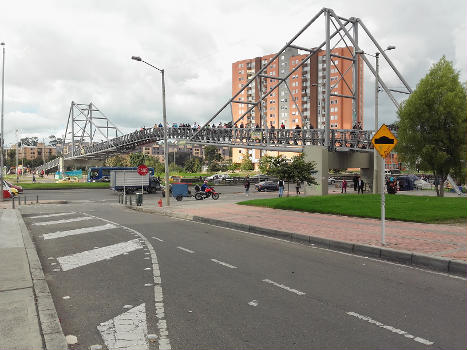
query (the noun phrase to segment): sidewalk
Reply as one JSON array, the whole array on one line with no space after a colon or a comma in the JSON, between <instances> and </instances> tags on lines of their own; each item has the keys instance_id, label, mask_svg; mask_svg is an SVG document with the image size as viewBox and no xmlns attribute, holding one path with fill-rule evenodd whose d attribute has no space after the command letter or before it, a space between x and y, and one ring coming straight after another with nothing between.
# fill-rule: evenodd
<instances>
[{"instance_id":1,"label":"sidewalk","mask_svg":"<svg viewBox=\"0 0 467 350\"><path fill-rule=\"evenodd\" d=\"M6 209L11 203L5 202L0 207L0 349L19 350L29 349L66 350L67 346L46 281L43 274L41 265L35 249L21 215L18 210Z\"/></svg>"},{"instance_id":2,"label":"sidewalk","mask_svg":"<svg viewBox=\"0 0 467 350\"><path fill-rule=\"evenodd\" d=\"M239 205L235 203L249 198L239 194L224 195L217 202L210 199L201 201L187 199L180 202L172 200L169 208L159 208L157 203L144 203L140 210L162 214L229 227L251 232L275 236L283 238L326 247L331 249L342 250L356 254L398 261L403 263L424 266L432 269L466 275L467 251L467 232L465 224L427 224L386 220L385 228L385 245L381 245L381 221L377 219L359 218L333 215L309 213Z\"/></svg>"}]
</instances>

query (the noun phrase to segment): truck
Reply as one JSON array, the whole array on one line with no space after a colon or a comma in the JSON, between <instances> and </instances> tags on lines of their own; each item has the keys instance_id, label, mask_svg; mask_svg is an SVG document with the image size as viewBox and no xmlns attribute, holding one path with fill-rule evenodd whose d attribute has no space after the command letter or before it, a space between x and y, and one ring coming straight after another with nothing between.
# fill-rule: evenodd
<instances>
[{"instance_id":1,"label":"truck","mask_svg":"<svg viewBox=\"0 0 467 350\"><path fill-rule=\"evenodd\" d=\"M117 191L125 191L126 193L130 193L143 190L149 193L154 193L161 188L159 179L152 176L151 177L149 173L145 175L139 175L136 170L115 170L110 172L110 189Z\"/></svg>"}]
</instances>

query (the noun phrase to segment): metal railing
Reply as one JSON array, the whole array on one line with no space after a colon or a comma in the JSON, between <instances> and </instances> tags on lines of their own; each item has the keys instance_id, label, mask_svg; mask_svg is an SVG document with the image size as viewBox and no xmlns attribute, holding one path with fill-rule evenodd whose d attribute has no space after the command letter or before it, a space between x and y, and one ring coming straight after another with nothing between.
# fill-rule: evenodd
<instances>
[{"instance_id":1,"label":"metal railing","mask_svg":"<svg viewBox=\"0 0 467 350\"><path fill-rule=\"evenodd\" d=\"M168 140L182 140L190 144L211 145L223 147L248 148L287 152L303 152L304 146L309 145L325 146L325 131L321 129L273 129L229 128L206 128L198 132L197 128L184 127L168 128ZM76 145L73 154L70 149L68 155L64 155L64 159L100 159L115 154L127 152L137 147L163 140L163 128L149 128L140 130L105 141L84 146ZM372 149L371 140L373 131L352 129L346 130L331 129L329 137L330 141L329 151L367 151ZM47 170L59 165L58 158L36 169Z\"/></svg>"}]
</instances>

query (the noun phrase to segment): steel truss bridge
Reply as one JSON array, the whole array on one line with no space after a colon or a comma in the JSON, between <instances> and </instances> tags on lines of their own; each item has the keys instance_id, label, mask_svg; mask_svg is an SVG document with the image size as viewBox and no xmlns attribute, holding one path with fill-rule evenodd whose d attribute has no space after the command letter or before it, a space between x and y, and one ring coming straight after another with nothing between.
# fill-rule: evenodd
<instances>
[{"instance_id":1,"label":"steel truss bridge","mask_svg":"<svg viewBox=\"0 0 467 350\"><path fill-rule=\"evenodd\" d=\"M331 9L323 8L289 41L268 61L263 63L248 76L248 80L239 89L200 129L184 128L168 128L168 139L194 144L256 149L284 152L302 152L307 145L323 146L330 151L368 151L372 149L371 138L373 131L357 130L337 130L330 127L331 97L335 96L352 100L352 123L360 121L361 107L360 99L363 79L361 65L365 64L375 78L375 120L378 120L377 97L379 89L385 92L397 109L399 105L392 92L410 94L412 90L383 49L370 32L361 19L353 17L347 18L338 15ZM163 139L163 128L147 129L124 134L93 104L81 104L72 102L63 142L69 149L63 160L89 160L102 159L115 154L124 153L143 145L159 142ZM317 81L310 81L306 89L316 88L318 96L325 119L324 129L310 129L310 116L295 102L295 107L302 124L308 128L299 130L291 129L270 129L268 124L267 97L273 93L279 94L279 87L288 92L291 101L295 101L289 86L291 77L307 67L320 51L325 53L325 66L322 73L325 78L319 85ZM280 58L288 50L296 50L305 53L305 57L292 69L277 76L266 73L272 64L278 64ZM212 128L208 125L222 113L232 116L233 125L249 120L258 115L261 129L239 128L230 129ZM392 89L387 86L379 73L378 64L374 68L367 56L381 57L403 86L402 88ZM316 45L300 42L305 32L321 17L324 23L324 40ZM344 46L348 51L348 55L344 56L335 55L333 50L339 45ZM60 159L56 159L38 168L45 170L59 166ZM372 54L367 54L359 45L364 39L370 44ZM234 116L231 109L234 104L242 105L242 115ZM336 60L346 60L349 66L342 72L339 67ZM276 81L275 85L268 88L265 83L267 79ZM339 74L331 78L331 70ZM323 32L320 27L314 32ZM259 92L252 96L251 91Z\"/></svg>"},{"instance_id":2,"label":"steel truss bridge","mask_svg":"<svg viewBox=\"0 0 467 350\"><path fill-rule=\"evenodd\" d=\"M308 145L325 146L325 129L274 129L276 130L233 128L205 128L199 132L195 128L181 127L179 128L167 128L168 140L179 141L200 145L211 145L222 147L244 148L283 152L303 152L304 146ZM116 154L126 153L138 147L163 141L163 128L150 128L137 131L97 143L86 145L77 144L74 148L68 149L68 154L64 156L64 160L89 160L96 159L101 160ZM331 129L329 138L331 142L330 151L372 151L371 137L373 132L365 130L341 130ZM59 158L57 158L37 168L39 170L46 170L59 166Z\"/></svg>"}]
</instances>

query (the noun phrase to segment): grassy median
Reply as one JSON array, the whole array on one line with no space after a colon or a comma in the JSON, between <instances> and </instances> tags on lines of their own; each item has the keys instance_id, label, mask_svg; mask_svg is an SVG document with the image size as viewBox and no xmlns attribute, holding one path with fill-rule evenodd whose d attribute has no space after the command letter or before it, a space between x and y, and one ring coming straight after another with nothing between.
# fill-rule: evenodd
<instances>
[{"instance_id":1,"label":"grassy median","mask_svg":"<svg viewBox=\"0 0 467 350\"><path fill-rule=\"evenodd\" d=\"M96 183L88 182L77 182L73 183L20 183L18 184L24 188L22 189L41 190L66 189L101 189L99 188L108 189L109 187L109 183L103 182L94 182Z\"/></svg>"},{"instance_id":2,"label":"grassy median","mask_svg":"<svg viewBox=\"0 0 467 350\"><path fill-rule=\"evenodd\" d=\"M308 212L374 218L381 218L381 199L380 195L367 194L363 195L346 194L346 195L313 196L305 197L288 197L245 201L238 204ZM386 219L427 223L458 223L467 222L467 198L415 196L406 195L386 195Z\"/></svg>"}]
</instances>

